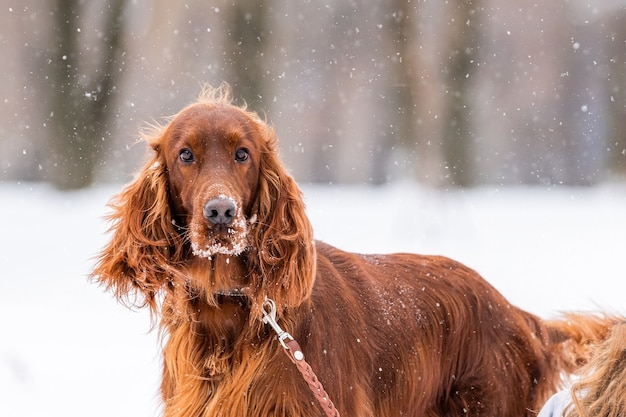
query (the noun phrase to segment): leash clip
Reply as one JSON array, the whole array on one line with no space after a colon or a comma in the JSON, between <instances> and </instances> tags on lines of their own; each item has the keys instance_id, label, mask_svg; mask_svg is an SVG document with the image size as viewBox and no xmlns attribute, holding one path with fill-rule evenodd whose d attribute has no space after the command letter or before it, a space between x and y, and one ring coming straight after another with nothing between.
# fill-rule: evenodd
<instances>
[{"instance_id":1,"label":"leash clip","mask_svg":"<svg viewBox=\"0 0 626 417\"><path fill-rule=\"evenodd\" d=\"M285 341L292 341L294 340L292 336L281 328L276 321L276 304L272 299L266 298L262 306L263 313L263 317L262 321L266 324L269 324L276 333L281 344L285 349L290 350Z\"/></svg>"},{"instance_id":2,"label":"leash clip","mask_svg":"<svg viewBox=\"0 0 626 417\"><path fill-rule=\"evenodd\" d=\"M266 298L261 307L263 312L263 316L262 320L265 324L269 324L276 333L280 342L284 349L284 351L296 366L304 380L322 408L327 417L340 417L339 411L335 407L332 401L308 363L304 359L304 355L299 345L288 332L284 331L276 322L276 304L272 299Z\"/></svg>"}]
</instances>

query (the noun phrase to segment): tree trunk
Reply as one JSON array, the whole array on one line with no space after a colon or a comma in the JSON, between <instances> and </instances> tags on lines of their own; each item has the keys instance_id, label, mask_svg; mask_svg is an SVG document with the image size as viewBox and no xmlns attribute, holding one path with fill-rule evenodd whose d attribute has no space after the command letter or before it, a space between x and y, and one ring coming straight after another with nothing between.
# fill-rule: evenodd
<instances>
[{"instance_id":1,"label":"tree trunk","mask_svg":"<svg viewBox=\"0 0 626 417\"><path fill-rule=\"evenodd\" d=\"M251 109L263 109L262 101L264 93L263 83L264 75L264 50L268 35L266 27L267 23L267 15L265 0L244 0L234 2L228 12L228 42L225 48L227 55L225 62L230 74L230 80L237 97L243 97Z\"/></svg>"},{"instance_id":2,"label":"tree trunk","mask_svg":"<svg viewBox=\"0 0 626 417\"><path fill-rule=\"evenodd\" d=\"M473 68L478 42L477 1L463 0L458 2L450 20L455 26L448 35L449 42L447 50L449 54L443 65L444 75L447 79L446 86L447 113L445 119L442 139L444 156L450 185L464 187L472 185L475 181L474 165L472 161L473 140L471 126L471 101L469 97Z\"/></svg>"},{"instance_id":3,"label":"tree trunk","mask_svg":"<svg viewBox=\"0 0 626 417\"><path fill-rule=\"evenodd\" d=\"M53 16L54 20L54 36L50 38L53 43L50 49L52 53L49 59L51 70L48 84L51 101L48 123L50 128L49 144L51 167L49 180L60 189L76 189L88 186L93 182L95 169L104 159L108 134L107 125L113 114L112 103L116 90L116 84L122 74L121 47L122 31L121 15L124 8L125 0L113 0L103 9L104 25L102 41L102 53L97 64L90 66L92 73L87 74L83 67L84 53L79 37L82 29L78 23L85 24L85 19L81 18L82 4L79 0L56 0Z\"/></svg>"}]
</instances>

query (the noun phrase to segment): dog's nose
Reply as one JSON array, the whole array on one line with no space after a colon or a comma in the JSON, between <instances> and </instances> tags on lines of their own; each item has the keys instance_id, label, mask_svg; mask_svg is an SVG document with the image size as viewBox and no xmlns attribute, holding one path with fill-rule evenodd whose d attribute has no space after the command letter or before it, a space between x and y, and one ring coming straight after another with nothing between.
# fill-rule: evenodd
<instances>
[{"instance_id":1,"label":"dog's nose","mask_svg":"<svg viewBox=\"0 0 626 417\"><path fill-rule=\"evenodd\" d=\"M206 203L203 209L203 213L205 218L212 223L218 225L227 225L231 223L236 213L236 204L230 199L222 197L218 197L210 200Z\"/></svg>"}]
</instances>

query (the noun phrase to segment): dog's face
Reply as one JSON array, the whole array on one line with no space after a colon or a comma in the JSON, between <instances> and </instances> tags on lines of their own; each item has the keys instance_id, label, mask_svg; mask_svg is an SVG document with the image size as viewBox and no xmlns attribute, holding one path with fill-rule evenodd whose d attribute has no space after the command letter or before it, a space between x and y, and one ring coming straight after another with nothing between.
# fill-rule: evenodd
<instances>
[{"instance_id":1,"label":"dog's face","mask_svg":"<svg viewBox=\"0 0 626 417\"><path fill-rule=\"evenodd\" d=\"M210 309L226 299L235 308L241 307L241 299L256 307L250 311L259 320L262 316L261 308L266 298L274 299L279 309L299 306L310 297L315 280L316 260L312 228L307 216L300 189L281 163L278 153L276 132L255 113L233 105L227 85L217 88L205 87L195 103L185 108L165 125L157 125L142 135L153 152L136 177L112 202L112 238L100 256L92 277L112 289L119 299L136 298L128 304L147 306L156 313L159 308L159 295L166 291L172 300L181 301L174 310L184 311L188 302L203 303ZM196 305L190 308L197 313Z\"/></svg>"},{"instance_id":2,"label":"dog's face","mask_svg":"<svg viewBox=\"0 0 626 417\"><path fill-rule=\"evenodd\" d=\"M244 112L233 106L225 105L197 104L185 110L174 118L166 130L160 145L167 166L173 219L179 227L186 228L193 253L197 257L210 258L216 254L238 255L250 245L248 237L250 225L255 221L256 215L251 213L259 181L260 150L262 137L255 122Z\"/></svg>"}]
</instances>

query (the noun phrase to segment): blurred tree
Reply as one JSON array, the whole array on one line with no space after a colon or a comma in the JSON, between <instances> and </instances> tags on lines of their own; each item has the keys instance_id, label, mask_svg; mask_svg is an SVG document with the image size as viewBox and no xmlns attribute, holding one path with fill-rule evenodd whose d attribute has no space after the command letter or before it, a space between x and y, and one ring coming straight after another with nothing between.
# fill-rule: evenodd
<instances>
[{"instance_id":1,"label":"blurred tree","mask_svg":"<svg viewBox=\"0 0 626 417\"><path fill-rule=\"evenodd\" d=\"M226 30L228 35L225 47L225 62L226 72L238 98L244 98L251 109L258 110L264 107L260 104L264 95L263 83L264 77L264 52L268 36L268 31L266 27L268 18L266 5L264 0L240 0L232 3L227 10Z\"/></svg>"},{"instance_id":2,"label":"blurred tree","mask_svg":"<svg viewBox=\"0 0 626 417\"><path fill-rule=\"evenodd\" d=\"M85 30L90 26L86 19L88 3L78 0L56 0L51 14L53 21L52 29L53 33L48 39L49 44L45 79L46 96L50 97L48 118L51 173L49 180L61 189L75 189L87 186L92 183L96 166L104 157L107 134L107 125L114 115L112 103L124 68L122 41L123 33L122 16L126 0L111 0L102 5L102 31L95 31L97 42L82 42L83 38L92 35Z\"/></svg>"},{"instance_id":3,"label":"blurred tree","mask_svg":"<svg viewBox=\"0 0 626 417\"><path fill-rule=\"evenodd\" d=\"M437 126L425 121L429 113L439 105L430 90L436 82L429 82L428 68L430 64L428 56L429 52L424 51L423 45L432 41L424 35L423 20L434 20L426 5L399 0L393 0L390 4L392 13L388 16L391 29L387 32L391 39L394 53L393 68L389 83L394 87L393 96L396 110L393 116L394 140L391 146L401 150L406 156L402 163L411 165L409 173L420 182L434 186L444 185L441 169L444 164L440 142L434 139L433 131L438 131Z\"/></svg>"},{"instance_id":4,"label":"blurred tree","mask_svg":"<svg viewBox=\"0 0 626 417\"><path fill-rule=\"evenodd\" d=\"M607 25L609 29L607 39L608 58L606 61L608 65L609 98L608 115L610 129L607 141L607 148L609 152L609 170L615 178L626 178L626 73L624 69L626 65L626 10L622 9L617 12L609 15Z\"/></svg>"},{"instance_id":5,"label":"blurred tree","mask_svg":"<svg viewBox=\"0 0 626 417\"><path fill-rule=\"evenodd\" d=\"M402 148L406 153L418 148L418 158L425 157L421 153L424 149L421 145L421 138L418 134L417 124L417 104L415 88L417 82L415 74L417 70L413 56L415 47L418 43L415 26L416 5L404 0L394 0L390 3L391 12L388 16L390 30L387 32L391 39L393 49L395 53L392 57L392 64L393 72L391 76L391 82L394 87L393 100L396 105L393 117L394 134L392 139L392 143L386 144L385 148L388 152L390 148ZM380 167L381 172L384 167Z\"/></svg>"},{"instance_id":6,"label":"blurred tree","mask_svg":"<svg viewBox=\"0 0 626 417\"><path fill-rule=\"evenodd\" d=\"M478 18L478 0L463 0L452 3L448 30L445 34L447 42L446 50L449 54L446 61L442 63L442 69L446 82L445 100L446 104L445 124L443 125L442 140L444 158L449 174L449 183L455 186L464 187L472 185L475 181L472 158L473 154L473 139L471 122L472 112L472 101L470 94L474 63L479 41L478 36L479 25Z\"/></svg>"}]
</instances>

